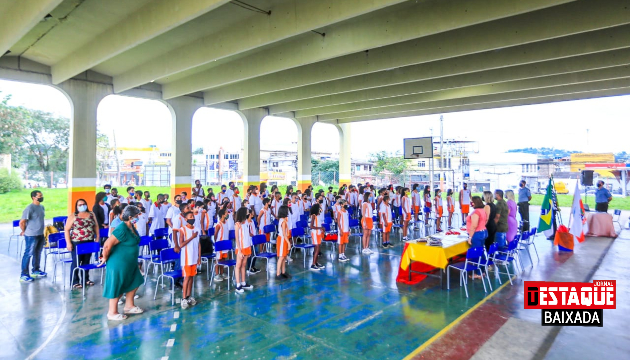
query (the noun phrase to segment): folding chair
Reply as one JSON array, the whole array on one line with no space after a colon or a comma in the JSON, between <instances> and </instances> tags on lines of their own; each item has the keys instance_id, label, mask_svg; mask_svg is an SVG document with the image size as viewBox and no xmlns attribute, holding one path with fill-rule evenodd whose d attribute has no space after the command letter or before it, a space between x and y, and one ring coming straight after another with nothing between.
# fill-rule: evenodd
<instances>
[{"instance_id":1,"label":"folding chair","mask_svg":"<svg viewBox=\"0 0 630 360\"><path fill-rule=\"evenodd\" d=\"M531 263L533 268L533 260L530 253L529 247L532 246L534 247L537 257L539 263L539 257L534 240L537 233L537 229L538 228L534 227L527 233L522 235L521 239L519 241L519 245L522 245L522 247L519 246L518 250L520 251L522 250L526 250ZM522 268L522 264L521 262L521 266Z\"/></svg>"},{"instance_id":2,"label":"folding chair","mask_svg":"<svg viewBox=\"0 0 630 360\"><path fill-rule=\"evenodd\" d=\"M56 224L63 224L62 227L62 228L57 227L57 228L61 233L63 230L63 226L64 228L67 221L68 217L69 216L60 216L56 217L53 217L52 222L53 220L53 226Z\"/></svg>"},{"instance_id":3,"label":"folding chair","mask_svg":"<svg viewBox=\"0 0 630 360\"><path fill-rule=\"evenodd\" d=\"M500 274L503 274L499 270L498 266L504 266L506 270L505 274L507 274L509 278L510 284L513 285L511 275L509 271L509 264L512 263L515 273L517 270L517 263L515 260L515 255L518 248L519 241L515 239L515 240L509 242L507 247L505 251L499 250L495 253L493 260L494 264L498 267L494 270Z\"/></svg>"},{"instance_id":4,"label":"folding chair","mask_svg":"<svg viewBox=\"0 0 630 360\"><path fill-rule=\"evenodd\" d=\"M215 257L214 249L212 253L203 253L200 255L201 259L201 266L202 270L203 268L204 263L206 265L206 269L207 279L209 281L210 272L211 272L209 268L212 261ZM213 242L214 230L214 228L212 228L207 231L208 240L203 240ZM203 250L204 244L202 242L201 246Z\"/></svg>"},{"instance_id":5,"label":"folding chair","mask_svg":"<svg viewBox=\"0 0 630 360\"><path fill-rule=\"evenodd\" d=\"M161 259L159 255L165 249L169 249L169 243L167 239L161 239L155 240L150 241L149 246L151 259L150 260L149 267L153 265L155 274L155 267L159 265L162 274L164 272L163 265L165 264ZM173 262L169 261L167 262Z\"/></svg>"},{"instance_id":6,"label":"folding chair","mask_svg":"<svg viewBox=\"0 0 630 360\"><path fill-rule=\"evenodd\" d=\"M171 245L172 247L172 239L169 239L169 233L168 228L157 228L159 229L155 229L154 234L153 236L154 240L165 239L171 243L170 247Z\"/></svg>"},{"instance_id":7,"label":"folding chair","mask_svg":"<svg viewBox=\"0 0 630 360\"><path fill-rule=\"evenodd\" d=\"M160 280L167 278L171 279L171 293L172 305L174 305L175 297L175 280L183 277L182 270L180 269L174 269L174 270L163 273L159 275L157 280L155 293L154 294L154 301L156 297ZM171 247L160 252L160 257L159 261L162 263L167 263L174 262L178 259L180 259L180 254L176 253ZM192 292L194 292L194 280L192 287L193 287Z\"/></svg>"},{"instance_id":8,"label":"folding chair","mask_svg":"<svg viewBox=\"0 0 630 360\"><path fill-rule=\"evenodd\" d=\"M56 268L58 263L62 263L62 276L63 288L65 289L66 284L65 281L65 268L63 265L72 263L72 258L65 255L72 253L68 251L59 251L62 249L67 249L67 244L65 238L62 238L57 241L57 250L52 252L53 258L53 283L56 283Z\"/></svg>"},{"instance_id":9,"label":"folding chair","mask_svg":"<svg viewBox=\"0 0 630 360\"><path fill-rule=\"evenodd\" d=\"M272 252L263 252L257 253L257 245L267 244L266 236L263 234L259 235L252 236L253 249L254 247L253 254L252 258L260 258L266 260L266 267L267 275L269 275L268 267L269 259L277 257L277 254ZM251 270L251 261L250 263L250 272Z\"/></svg>"},{"instance_id":10,"label":"folding chair","mask_svg":"<svg viewBox=\"0 0 630 360\"><path fill-rule=\"evenodd\" d=\"M621 210L617 209L614 210L613 220L613 224L616 223L619 225L620 232L623 229L622 225L620 224Z\"/></svg>"},{"instance_id":11,"label":"folding chair","mask_svg":"<svg viewBox=\"0 0 630 360\"><path fill-rule=\"evenodd\" d=\"M316 246L311 243L306 243L305 238L305 229L302 227L292 228L291 233L294 238L299 238L305 241L301 244L295 243L292 247L289 256L291 256L296 249L303 251L304 265L306 268L306 255L308 250Z\"/></svg>"},{"instance_id":12,"label":"folding chair","mask_svg":"<svg viewBox=\"0 0 630 360\"><path fill-rule=\"evenodd\" d=\"M491 292L493 290L490 279L489 270L489 266L494 266L493 258L498 248L498 243L492 243L487 252L484 247L484 253L480 261L477 265L484 268ZM498 272L495 271L495 277L499 278L499 283L501 283L500 277L498 276Z\"/></svg>"},{"instance_id":13,"label":"folding chair","mask_svg":"<svg viewBox=\"0 0 630 360\"><path fill-rule=\"evenodd\" d=\"M338 241L338 236L335 231L331 231L331 225L326 223L325 223L321 225L323 226L325 231L324 233L324 237L322 243L328 244L331 248L331 257L333 257Z\"/></svg>"},{"instance_id":14,"label":"folding chair","mask_svg":"<svg viewBox=\"0 0 630 360\"><path fill-rule=\"evenodd\" d=\"M460 272L460 287L463 283L464 290L465 288L466 297L469 297L467 289L467 273L470 272L479 271L480 276L482 276L482 283L484 288L484 292L488 292L487 291L483 278L483 274L479 265L478 264L480 263L485 250L483 246L479 247L469 248L466 254L466 261L448 265L447 269L447 289L450 289L450 269L454 269Z\"/></svg>"},{"instance_id":15,"label":"folding chair","mask_svg":"<svg viewBox=\"0 0 630 360\"><path fill-rule=\"evenodd\" d=\"M149 267L146 265L151 262L152 258L150 247L150 243L153 241L151 236L141 236L139 244L139 253L138 260L142 262L142 267L145 273L144 278L144 282L145 286L148 276L148 271ZM147 247L149 250L147 254Z\"/></svg>"},{"instance_id":16,"label":"folding chair","mask_svg":"<svg viewBox=\"0 0 630 360\"><path fill-rule=\"evenodd\" d=\"M360 223L358 219L349 219L349 229L352 237L353 235L362 236L361 231ZM357 232L352 232L355 230L357 230ZM357 233L358 231L358 235Z\"/></svg>"},{"instance_id":17,"label":"folding chair","mask_svg":"<svg viewBox=\"0 0 630 360\"><path fill-rule=\"evenodd\" d=\"M213 260L212 273L210 279L211 283L209 284L212 286L214 279L214 275L216 266L226 267L228 272L228 291L230 288L230 280L233 276L230 276L230 267L236 266L236 261L234 258L234 248L233 244L231 240L224 240L222 241L216 241L214 245L215 254L221 251L227 251L231 253L231 259L218 260L216 256Z\"/></svg>"},{"instance_id":18,"label":"folding chair","mask_svg":"<svg viewBox=\"0 0 630 360\"><path fill-rule=\"evenodd\" d=\"M19 256L20 246L20 236L21 230L19 226L20 222L20 220L14 220L12 223L13 227L12 228L12 234L9 239L9 241L7 253L9 253L12 239L15 237L17 242L16 247L17 245L16 252L16 256Z\"/></svg>"},{"instance_id":19,"label":"folding chair","mask_svg":"<svg viewBox=\"0 0 630 360\"><path fill-rule=\"evenodd\" d=\"M82 243L76 243L76 257L77 267L72 271L71 277L73 277L76 271L80 271L82 275L81 279L83 284L84 283L83 279L85 279L85 271L93 270L98 269L97 264L91 263L83 265L79 265L79 255L99 253L100 251L100 244L95 242L89 241ZM103 276L106 265L100 266L101 272L101 285L103 282ZM85 291L86 285L82 286L83 299L85 297Z\"/></svg>"},{"instance_id":20,"label":"folding chair","mask_svg":"<svg viewBox=\"0 0 630 360\"><path fill-rule=\"evenodd\" d=\"M48 256L53 255L53 260L55 255L60 255L70 253L70 252L66 250L66 246L59 248L58 243L61 239L65 239L65 234L60 232L61 233L55 233L49 234L48 239L48 247L43 249L45 253L44 264L44 271L46 271L47 266L47 262Z\"/></svg>"}]
</instances>

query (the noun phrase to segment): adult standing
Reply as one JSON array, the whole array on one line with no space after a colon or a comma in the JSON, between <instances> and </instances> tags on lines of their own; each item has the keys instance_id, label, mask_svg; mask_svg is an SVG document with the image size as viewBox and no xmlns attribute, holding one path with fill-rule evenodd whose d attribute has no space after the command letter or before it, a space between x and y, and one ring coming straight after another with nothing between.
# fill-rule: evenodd
<instances>
[{"instance_id":1,"label":"adult standing","mask_svg":"<svg viewBox=\"0 0 630 360\"><path fill-rule=\"evenodd\" d=\"M138 267L139 244L140 238L134 226L140 213L137 207L133 206L127 206L124 211L122 217L123 224L117 227L111 236L106 241L103 248L103 256L99 266L107 263L107 273L103 290L103 297L109 298L109 310L107 316L108 320L117 321L126 319L128 316L118 313L118 301L123 294L126 294L126 300L124 308L124 314L139 314L144 311L134 304L134 297L137 290L144 281Z\"/></svg>"},{"instance_id":2,"label":"adult standing","mask_svg":"<svg viewBox=\"0 0 630 360\"><path fill-rule=\"evenodd\" d=\"M106 202L107 198L107 194L104 192L100 192L96 194L95 203L92 210L96 218L97 223L100 228L109 228L109 214L111 209L109 204Z\"/></svg>"},{"instance_id":3,"label":"adult standing","mask_svg":"<svg viewBox=\"0 0 630 360\"><path fill-rule=\"evenodd\" d=\"M495 237L497 230L497 208L494 202L494 198L492 192L488 191L484 191L483 194L485 203L484 210L486 212L487 218L486 228L488 232L488 236L485 241L485 245L487 249L495 241Z\"/></svg>"},{"instance_id":4,"label":"adult standing","mask_svg":"<svg viewBox=\"0 0 630 360\"><path fill-rule=\"evenodd\" d=\"M73 289L80 289L85 286L93 286L95 283L89 280L89 271L85 270L85 276L82 283L80 282L79 271L73 271L77 266L89 264L92 254L86 254L78 255L78 264L76 250L78 244L95 241L100 242L99 226L95 214L88 211L87 202L83 199L78 199L75 204L75 212L69 215L64 228L64 232L67 250L72 252L71 276L70 284Z\"/></svg>"},{"instance_id":5,"label":"adult standing","mask_svg":"<svg viewBox=\"0 0 630 360\"><path fill-rule=\"evenodd\" d=\"M165 217L165 211L163 211L164 194L158 194L156 202L151 206L148 217L151 223L149 231L149 235L153 235L156 229L164 227L165 223L164 219Z\"/></svg>"},{"instance_id":6,"label":"adult standing","mask_svg":"<svg viewBox=\"0 0 630 360\"><path fill-rule=\"evenodd\" d=\"M522 179L518 187L520 187L518 197L518 210L521 217L522 225L522 231L525 232L529 230L529 201L531 201L531 193L530 189L526 185L526 181Z\"/></svg>"},{"instance_id":7,"label":"adult standing","mask_svg":"<svg viewBox=\"0 0 630 360\"><path fill-rule=\"evenodd\" d=\"M467 217L470 210L471 200L471 192L467 187L467 183L463 183L463 187L460 191L459 196L459 202L461 213L463 226L465 226Z\"/></svg>"},{"instance_id":8,"label":"adult standing","mask_svg":"<svg viewBox=\"0 0 630 360\"><path fill-rule=\"evenodd\" d=\"M609 202L612 201L612 194L604 187L605 183L600 179L597 183L598 190L597 188L595 196L596 206L596 212L607 212L608 210Z\"/></svg>"},{"instance_id":9,"label":"adult standing","mask_svg":"<svg viewBox=\"0 0 630 360\"><path fill-rule=\"evenodd\" d=\"M508 231L506 237L508 241L514 240L518 231L518 223L516 218L517 210L517 205L515 199L514 192L511 190L507 190L505 194L506 194L508 210Z\"/></svg>"},{"instance_id":10,"label":"adult standing","mask_svg":"<svg viewBox=\"0 0 630 360\"><path fill-rule=\"evenodd\" d=\"M42 250L45 243L44 232L45 209L41 204L44 200L43 194L37 190L33 190L31 194L32 203L27 206L23 212L19 225L21 230L20 236L25 236L25 247L22 262L22 267L21 271L20 282L33 282L34 278L38 278L47 277L46 273L40 270L40 263ZM29 275L29 265L32 257L32 271Z\"/></svg>"},{"instance_id":11,"label":"adult standing","mask_svg":"<svg viewBox=\"0 0 630 360\"><path fill-rule=\"evenodd\" d=\"M205 197L205 193L201 183L199 179L198 179L196 180L195 181L195 186L192 190L192 196L196 203L198 201L202 201Z\"/></svg>"},{"instance_id":12,"label":"adult standing","mask_svg":"<svg viewBox=\"0 0 630 360\"><path fill-rule=\"evenodd\" d=\"M494 242L496 242L499 247L503 247L507 245L508 217L509 211L507 203L504 199L504 194L502 190L495 190L494 194L496 201L496 211L497 225L495 237Z\"/></svg>"}]
</instances>

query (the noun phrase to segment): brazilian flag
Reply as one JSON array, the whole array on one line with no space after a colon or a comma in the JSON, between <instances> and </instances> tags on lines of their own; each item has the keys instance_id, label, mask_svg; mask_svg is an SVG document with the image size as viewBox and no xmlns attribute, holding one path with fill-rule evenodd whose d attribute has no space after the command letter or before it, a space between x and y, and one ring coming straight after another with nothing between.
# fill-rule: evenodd
<instances>
[{"instance_id":1,"label":"brazilian flag","mask_svg":"<svg viewBox=\"0 0 630 360\"><path fill-rule=\"evenodd\" d=\"M552 229L553 209L553 191L552 180L550 177L549 183L546 190L546 194L544 198L543 202L541 206L541 213L537 232L539 233L545 231Z\"/></svg>"}]
</instances>

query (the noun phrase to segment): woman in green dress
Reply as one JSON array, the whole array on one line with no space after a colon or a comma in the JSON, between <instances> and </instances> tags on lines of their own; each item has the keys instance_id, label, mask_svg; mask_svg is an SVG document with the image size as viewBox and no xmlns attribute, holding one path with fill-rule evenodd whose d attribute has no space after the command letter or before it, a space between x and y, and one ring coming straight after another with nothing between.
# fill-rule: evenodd
<instances>
[{"instance_id":1,"label":"woman in green dress","mask_svg":"<svg viewBox=\"0 0 630 360\"><path fill-rule=\"evenodd\" d=\"M99 265L107 264L107 270L103 292L103 296L109 299L109 303L108 320L118 321L126 319L128 314L139 314L145 311L134 304L134 296L139 287L144 281L138 267L139 244L140 238L136 230L134 225L138 220L138 216L140 212L136 206L127 206L122 215L123 224L118 225L112 235L108 238L103 247L103 256ZM123 294L126 294L126 300L124 308L124 314L118 313L118 301Z\"/></svg>"}]
</instances>

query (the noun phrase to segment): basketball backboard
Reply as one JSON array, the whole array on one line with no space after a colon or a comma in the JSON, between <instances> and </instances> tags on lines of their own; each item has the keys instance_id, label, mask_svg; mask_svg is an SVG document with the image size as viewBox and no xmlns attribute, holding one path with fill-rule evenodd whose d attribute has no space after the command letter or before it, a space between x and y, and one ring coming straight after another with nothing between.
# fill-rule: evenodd
<instances>
[{"instance_id":1,"label":"basketball backboard","mask_svg":"<svg viewBox=\"0 0 630 360\"><path fill-rule=\"evenodd\" d=\"M421 138L412 138L404 139L404 158L406 159L433 158L433 142L432 137L423 137Z\"/></svg>"}]
</instances>

